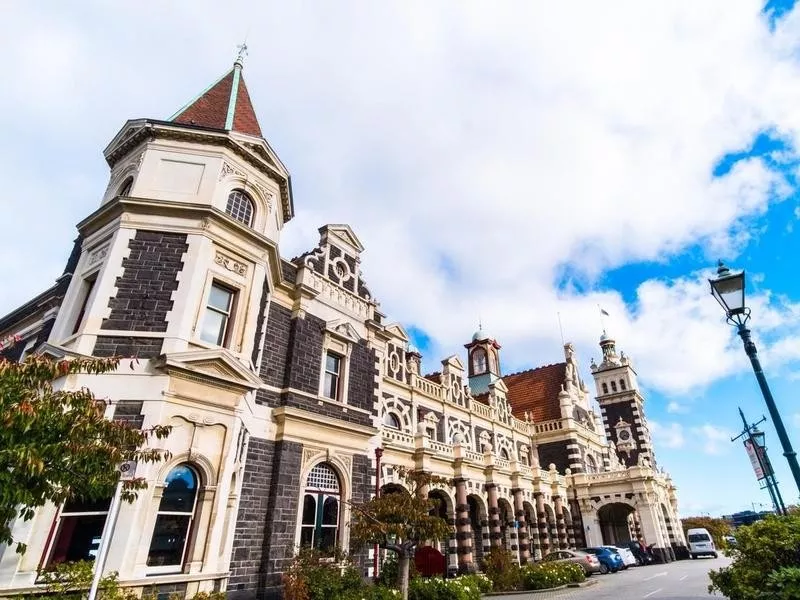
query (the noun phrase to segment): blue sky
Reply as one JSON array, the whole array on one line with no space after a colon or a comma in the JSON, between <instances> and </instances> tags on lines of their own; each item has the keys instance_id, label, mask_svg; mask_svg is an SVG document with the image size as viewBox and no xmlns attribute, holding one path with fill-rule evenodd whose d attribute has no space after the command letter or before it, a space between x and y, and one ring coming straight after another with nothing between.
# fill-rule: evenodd
<instances>
[{"instance_id":1,"label":"blue sky","mask_svg":"<svg viewBox=\"0 0 800 600\"><path fill-rule=\"evenodd\" d=\"M0 23L0 61L7 84L0 98L0 200L5 225L0 312L6 312L48 286L62 270L78 221L95 209L108 181L101 150L129 117L166 118L230 67L238 42L249 35L245 76L264 133L292 173L297 216L285 229L280 248L288 258L314 246L320 224L349 222L366 247L361 267L384 312L410 329L430 371L451 354L460 353L480 320L499 339L506 373L563 359L558 314L566 337L576 345L585 378L601 332L597 305L611 313L605 324L636 365L660 461L678 484L682 513L729 513L768 499L758 490L742 447L728 441L739 429L737 405L754 420L766 411L740 343L708 293L706 281L718 257L747 270L755 339L793 441L800 446L800 284L796 275L799 215L796 175L800 161L800 15L792 2L717 0L702 2L541 3L509 0L487 10L484 2L403 0L380 2L294 3L231 1L224 10L210 0L187 0L126 6L91 0L79 15L63 2L11 0ZM785 498L797 496L772 430L766 429Z\"/></svg>"}]
</instances>

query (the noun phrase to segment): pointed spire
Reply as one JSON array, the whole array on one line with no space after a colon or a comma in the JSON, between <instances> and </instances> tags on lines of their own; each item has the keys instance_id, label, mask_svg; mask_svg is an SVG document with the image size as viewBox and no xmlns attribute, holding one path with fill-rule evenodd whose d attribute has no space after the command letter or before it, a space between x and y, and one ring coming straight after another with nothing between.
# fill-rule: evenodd
<instances>
[{"instance_id":1,"label":"pointed spire","mask_svg":"<svg viewBox=\"0 0 800 600\"><path fill-rule=\"evenodd\" d=\"M240 132L259 137L263 137L242 73L244 58L247 54L247 46L245 42L238 47L238 53L232 69L169 119L172 122Z\"/></svg>"}]
</instances>

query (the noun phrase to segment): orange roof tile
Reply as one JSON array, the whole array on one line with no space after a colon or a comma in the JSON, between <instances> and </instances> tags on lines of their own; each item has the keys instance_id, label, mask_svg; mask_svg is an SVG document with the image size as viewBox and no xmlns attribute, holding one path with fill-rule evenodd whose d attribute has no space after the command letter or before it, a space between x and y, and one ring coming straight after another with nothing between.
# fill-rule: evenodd
<instances>
[{"instance_id":1,"label":"orange roof tile","mask_svg":"<svg viewBox=\"0 0 800 600\"><path fill-rule=\"evenodd\" d=\"M524 412L529 412L534 422L538 422L561 418L561 414L558 396L566 375L566 363L558 363L504 376L503 380L508 389L508 397L513 415L519 418L524 418Z\"/></svg>"},{"instance_id":2,"label":"orange roof tile","mask_svg":"<svg viewBox=\"0 0 800 600\"><path fill-rule=\"evenodd\" d=\"M243 77L241 73L241 66L237 63L229 72L188 105L177 113L171 120L177 123L201 126L218 129L228 129L262 138L262 133ZM231 99L235 79L237 81L236 98L232 104ZM232 109L232 126L229 122L229 113Z\"/></svg>"}]
</instances>

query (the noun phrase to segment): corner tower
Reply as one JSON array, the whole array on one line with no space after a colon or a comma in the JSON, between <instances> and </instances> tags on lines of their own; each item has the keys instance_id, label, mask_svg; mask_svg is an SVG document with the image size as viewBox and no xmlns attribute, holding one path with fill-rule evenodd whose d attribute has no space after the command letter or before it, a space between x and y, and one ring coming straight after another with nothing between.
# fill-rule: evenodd
<instances>
[{"instance_id":1,"label":"corner tower","mask_svg":"<svg viewBox=\"0 0 800 600\"><path fill-rule=\"evenodd\" d=\"M51 341L75 352L99 356L122 355L144 358L198 351L220 355L252 371L259 358L261 336L250 325L262 322L268 292L283 280L278 245L281 229L294 215L289 172L264 138L244 79L241 53L229 71L167 120L147 119L128 120L103 153L110 168L109 182L99 208L79 224L80 254L73 278L53 330Z\"/></svg>"},{"instance_id":2,"label":"corner tower","mask_svg":"<svg viewBox=\"0 0 800 600\"><path fill-rule=\"evenodd\" d=\"M655 466L650 433L643 409L644 399L639 390L636 373L629 358L622 352L617 354L615 340L604 331L600 339L600 345L602 352L602 361L598 366L593 359L590 367L595 381L597 398L601 410L605 432L608 440L615 447L621 461L630 467L645 459Z\"/></svg>"}]
</instances>

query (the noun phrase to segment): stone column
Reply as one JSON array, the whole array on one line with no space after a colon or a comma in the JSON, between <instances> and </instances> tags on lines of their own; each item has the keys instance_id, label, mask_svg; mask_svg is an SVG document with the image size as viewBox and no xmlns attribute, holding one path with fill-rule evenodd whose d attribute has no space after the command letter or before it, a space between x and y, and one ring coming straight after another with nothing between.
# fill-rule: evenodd
<instances>
[{"instance_id":1,"label":"stone column","mask_svg":"<svg viewBox=\"0 0 800 600\"><path fill-rule=\"evenodd\" d=\"M530 543L530 559L534 561L541 560L542 555L536 510L534 506L533 513L527 516L526 521L526 528L529 535Z\"/></svg>"},{"instance_id":2,"label":"stone column","mask_svg":"<svg viewBox=\"0 0 800 600\"><path fill-rule=\"evenodd\" d=\"M538 526L542 558L550 552L551 546L548 531L548 527L545 509L544 506L544 498L541 492L535 492L536 506L536 510L538 522Z\"/></svg>"},{"instance_id":3,"label":"stone column","mask_svg":"<svg viewBox=\"0 0 800 600\"><path fill-rule=\"evenodd\" d=\"M603 539L599 521L598 515L596 510L588 510L582 513L582 517L584 530L585 542L588 547L599 546L603 544Z\"/></svg>"},{"instance_id":4,"label":"stone column","mask_svg":"<svg viewBox=\"0 0 800 600\"><path fill-rule=\"evenodd\" d=\"M523 490L519 487L512 490L514 498L514 507L517 527L520 563L524 564L530 561L530 546L528 536L527 520L524 510Z\"/></svg>"},{"instance_id":5,"label":"stone column","mask_svg":"<svg viewBox=\"0 0 800 600\"><path fill-rule=\"evenodd\" d=\"M501 546L502 531L501 533L497 488L495 483L486 483L485 487L488 497L488 519L490 543L492 547L497 547Z\"/></svg>"},{"instance_id":6,"label":"stone column","mask_svg":"<svg viewBox=\"0 0 800 600\"><path fill-rule=\"evenodd\" d=\"M556 528L558 539L558 545L559 549L564 549L568 548L567 533L562 500L561 495L553 496L556 521Z\"/></svg>"},{"instance_id":7,"label":"stone column","mask_svg":"<svg viewBox=\"0 0 800 600\"><path fill-rule=\"evenodd\" d=\"M653 545L653 555L658 562L665 562L668 560L665 552L666 543L663 537L658 517L653 506L649 504L642 504L638 510L643 536L647 546Z\"/></svg>"},{"instance_id":8,"label":"stone column","mask_svg":"<svg viewBox=\"0 0 800 600\"><path fill-rule=\"evenodd\" d=\"M469 515L469 506L467 500L466 479L457 477L454 481L456 488L456 537L458 564L458 569L459 573L471 573L476 571L473 561L473 535Z\"/></svg>"}]
</instances>

